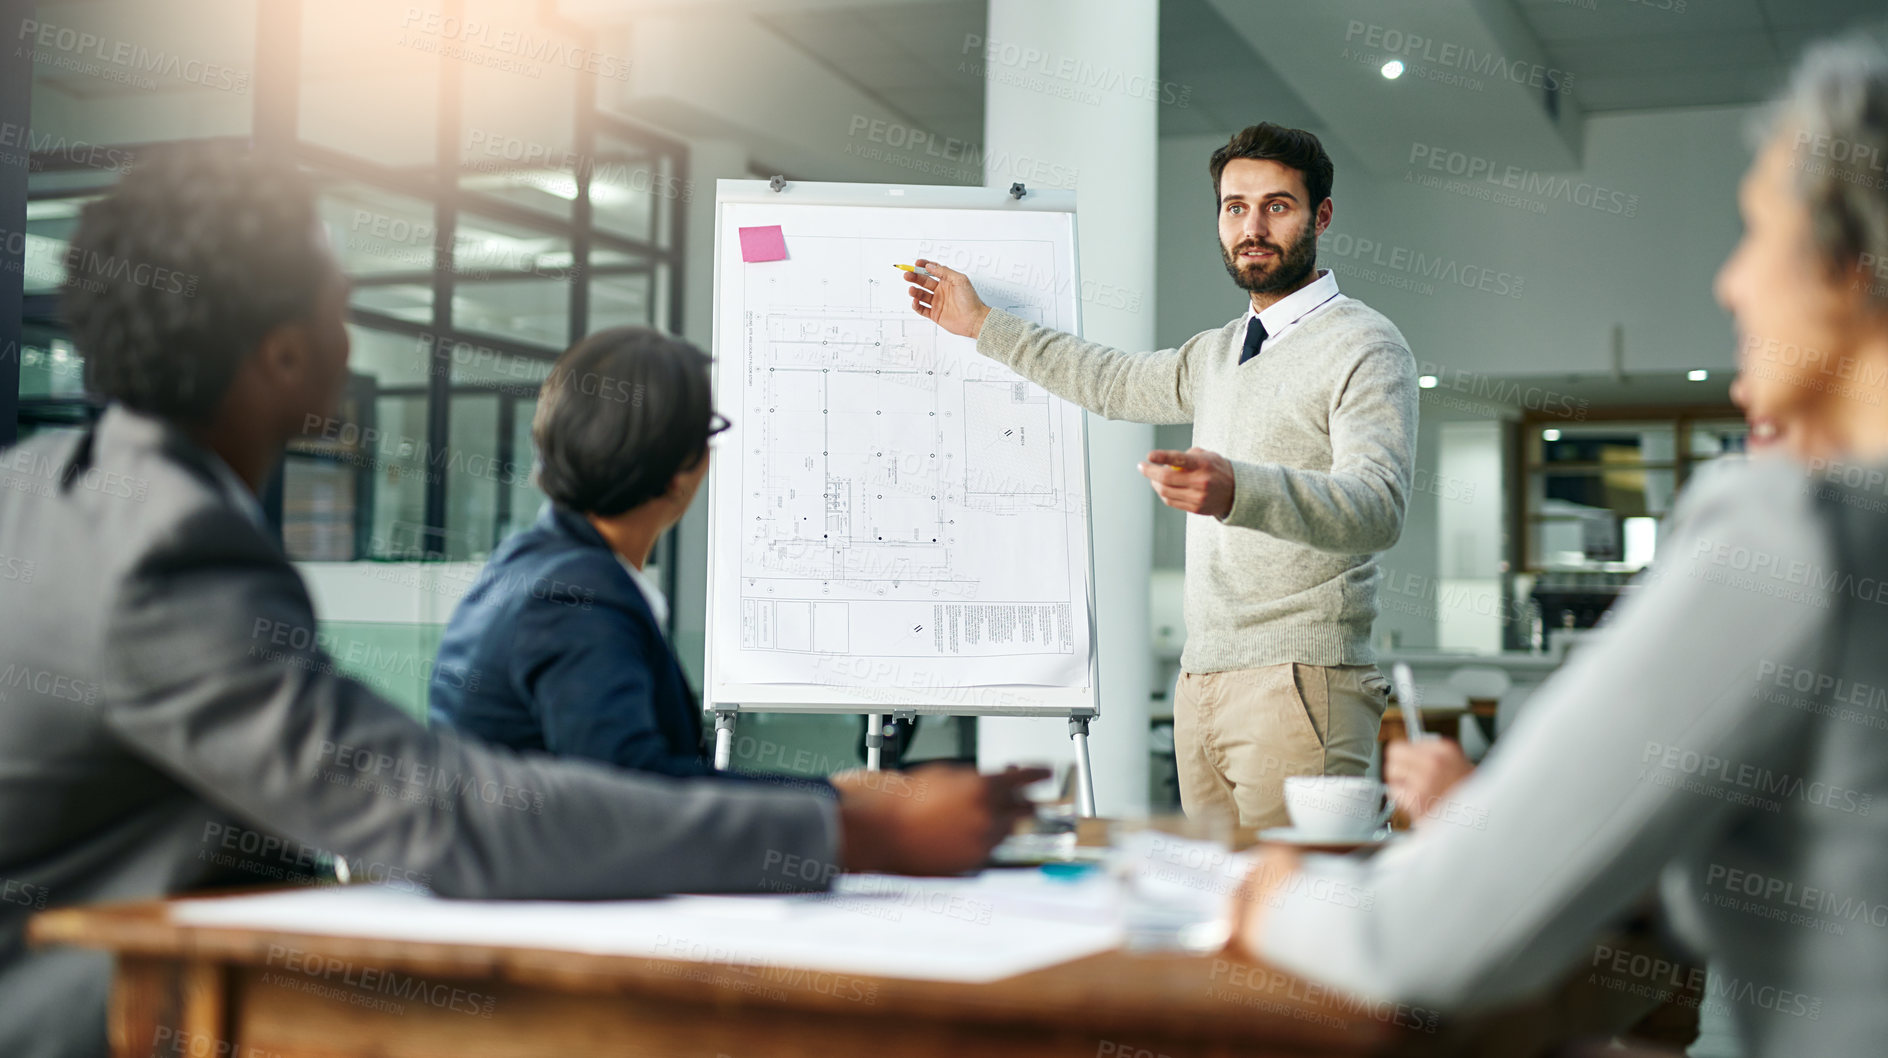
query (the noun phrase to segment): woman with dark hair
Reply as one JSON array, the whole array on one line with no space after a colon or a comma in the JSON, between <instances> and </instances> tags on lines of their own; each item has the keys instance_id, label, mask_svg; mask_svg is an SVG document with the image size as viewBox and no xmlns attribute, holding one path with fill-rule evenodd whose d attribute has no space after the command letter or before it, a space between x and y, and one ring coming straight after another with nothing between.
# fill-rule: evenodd
<instances>
[{"instance_id":1,"label":"woman with dark hair","mask_svg":"<svg viewBox=\"0 0 1888 1058\"><path fill-rule=\"evenodd\" d=\"M655 541L685 514L709 466L709 439L728 425L712 408L708 357L692 345L649 328L618 328L591 334L562 355L543 385L533 424L538 483L549 499L535 524L502 543L455 612L445 632L429 690L432 719L510 747L592 759L627 768L680 776L707 774L712 770L702 755L700 710L666 638L667 601L643 569Z\"/></svg>"}]
</instances>

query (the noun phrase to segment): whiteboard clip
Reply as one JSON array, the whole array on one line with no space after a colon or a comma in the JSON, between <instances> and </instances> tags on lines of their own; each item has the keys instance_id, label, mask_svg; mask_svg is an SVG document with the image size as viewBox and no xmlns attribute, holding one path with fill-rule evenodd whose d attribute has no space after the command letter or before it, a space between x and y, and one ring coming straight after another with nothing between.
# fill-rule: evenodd
<instances>
[{"instance_id":1,"label":"whiteboard clip","mask_svg":"<svg viewBox=\"0 0 1888 1058\"><path fill-rule=\"evenodd\" d=\"M1021 200L1026 193L1025 185L1021 182L1013 182L1009 189L1009 195L1014 199Z\"/></svg>"},{"instance_id":2,"label":"whiteboard clip","mask_svg":"<svg viewBox=\"0 0 1888 1058\"><path fill-rule=\"evenodd\" d=\"M771 190L777 193L783 191L786 185L786 181L784 175L776 174L769 179L769 186Z\"/></svg>"}]
</instances>

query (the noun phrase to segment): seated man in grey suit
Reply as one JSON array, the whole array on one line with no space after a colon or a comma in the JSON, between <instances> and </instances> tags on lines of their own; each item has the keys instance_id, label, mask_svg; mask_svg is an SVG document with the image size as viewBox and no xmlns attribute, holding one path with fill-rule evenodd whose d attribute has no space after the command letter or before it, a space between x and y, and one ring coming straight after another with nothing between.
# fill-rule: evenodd
<instances>
[{"instance_id":1,"label":"seated man in grey suit","mask_svg":"<svg viewBox=\"0 0 1888 1058\"><path fill-rule=\"evenodd\" d=\"M448 897L606 898L684 891L767 891L824 886L839 869L949 874L976 866L1019 811L1018 787L1046 773L993 776L946 768L824 790L672 779L504 751L423 727L338 669L318 646L309 594L266 527L255 495L309 415L331 415L348 372L347 284L326 246L308 188L295 170L222 150L164 154L142 163L108 196L87 206L71 244L67 308L93 393L110 403L95 426L75 435L40 437L0 455L0 899L0 1054L12 1058L104 1054L109 959L101 953L25 948L23 926L35 908L139 898L258 878L228 869L249 862L271 877L315 866L327 849L365 875L423 882Z\"/></svg>"}]
</instances>

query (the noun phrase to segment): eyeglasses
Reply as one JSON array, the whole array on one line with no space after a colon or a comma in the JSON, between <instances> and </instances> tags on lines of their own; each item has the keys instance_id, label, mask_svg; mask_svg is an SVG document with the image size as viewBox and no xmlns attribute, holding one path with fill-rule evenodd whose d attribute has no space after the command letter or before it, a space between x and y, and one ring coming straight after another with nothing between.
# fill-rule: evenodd
<instances>
[{"instance_id":1,"label":"eyeglasses","mask_svg":"<svg viewBox=\"0 0 1888 1058\"><path fill-rule=\"evenodd\" d=\"M711 416L708 438L709 443L712 444L716 436L725 432L733 427L731 421L717 412L713 412Z\"/></svg>"}]
</instances>

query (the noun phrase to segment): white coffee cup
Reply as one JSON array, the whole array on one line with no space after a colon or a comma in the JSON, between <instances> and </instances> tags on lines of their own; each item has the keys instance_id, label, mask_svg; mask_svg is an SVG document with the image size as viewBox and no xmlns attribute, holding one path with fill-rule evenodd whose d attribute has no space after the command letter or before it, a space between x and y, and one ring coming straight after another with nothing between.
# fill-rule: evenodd
<instances>
[{"instance_id":1,"label":"white coffee cup","mask_svg":"<svg viewBox=\"0 0 1888 1058\"><path fill-rule=\"evenodd\" d=\"M1368 838L1390 819L1395 807L1383 783L1368 778L1345 776L1297 776L1284 779L1284 796L1293 827L1304 837L1314 840L1348 841Z\"/></svg>"}]
</instances>

